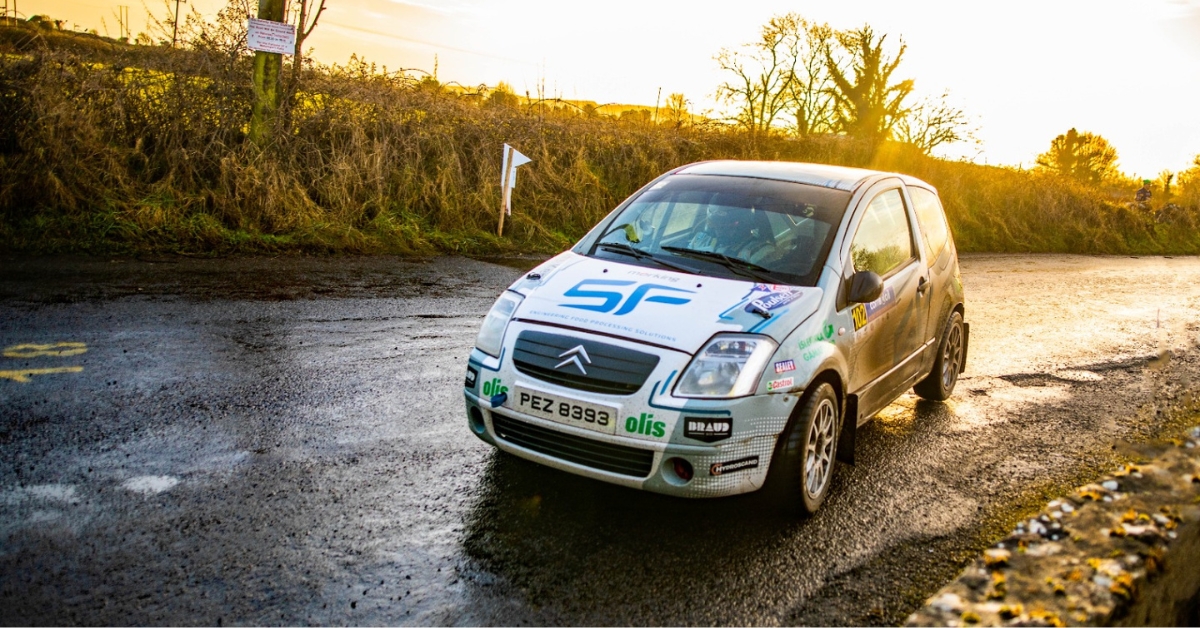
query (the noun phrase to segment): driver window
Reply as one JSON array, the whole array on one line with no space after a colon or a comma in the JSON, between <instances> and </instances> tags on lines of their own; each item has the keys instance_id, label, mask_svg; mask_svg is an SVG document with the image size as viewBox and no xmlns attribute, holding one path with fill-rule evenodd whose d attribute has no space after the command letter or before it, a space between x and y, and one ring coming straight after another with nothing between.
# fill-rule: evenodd
<instances>
[{"instance_id":1,"label":"driver window","mask_svg":"<svg viewBox=\"0 0 1200 628\"><path fill-rule=\"evenodd\" d=\"M914 257L911 232L900 191L893 188L878 195L870 202L851 244L851 253L853 265L856 271L872 271L884 277Z\"/></svg>"}]
</instances>

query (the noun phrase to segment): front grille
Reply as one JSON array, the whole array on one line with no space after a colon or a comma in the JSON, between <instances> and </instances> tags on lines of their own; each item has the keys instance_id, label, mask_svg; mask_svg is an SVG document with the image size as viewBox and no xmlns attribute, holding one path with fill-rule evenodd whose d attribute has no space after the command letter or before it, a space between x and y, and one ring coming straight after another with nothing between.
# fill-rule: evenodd
<instances>
[{"instance_id":1,"label":"front grille","mask_svg":"<svg viewBox=\"0 0 1200 628\"><path fill-rule=\"evenodd\" d=\"M530 450L570 462L609 472L640 478L646 477L651 473L654 451L601 442L548 429L492 412L492 422L496 435L506 441Z\"/></svg>"},{"instance_id":2,"label":"front grille","mask_svg":"<svg viewBox=\"0 0 1200 628\"><path fill-rule=\"evenodd\" d=\"M580 390L611 394L627 395L638 391L658 364L659 356L574 337L527 330L518 335L513 356L514 364L520 372L545 381ZM583 352L578 352L578 347L583 347Z\"/></svg>"}]
</instances>

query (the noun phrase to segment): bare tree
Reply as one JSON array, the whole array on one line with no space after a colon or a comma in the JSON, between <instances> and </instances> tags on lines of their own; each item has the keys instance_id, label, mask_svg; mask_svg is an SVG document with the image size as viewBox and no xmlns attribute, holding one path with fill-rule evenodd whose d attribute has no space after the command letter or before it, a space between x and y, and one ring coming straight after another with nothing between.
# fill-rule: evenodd
<instances>
[{"instance_id":1,"label":"bare tree","mask_svg":"<svg viewBox=\"0 0 1200 628\"><path fill-rule=\"evenodd\" d=\"M667 121L676 127L681 127L692 117L688 111L688 102L682 93L671 93L665 104L665 117Z\"/></svg>"},{"instance_id":2,"label":"bare tree","mask_svg":"<svg viewBox=\"0 0 1200 628\"><path fill-rule=\"evenodd\" d=\"M940 96L933 98L925 98L909 109L907 114L896 122L894 129L895 140L912 144L928 155L939 145L971 140L975 140L974 131L969 118L962 110L950 105L948 92L943 92Z\"/></svg>"},{"instance_id":3,"label":"bare tree","mask_svg":"<svg viewBox=\"0 0 1200 628\"><path fill-rule=\"evenodd\" d=\"M736 106L735 120L755 137L768 134L779 116L789 106L790 82L794 79L800 43L795 14L773 17L762 29L759 41L742 46L739 50L723 49L714 57L721 69L733 75L733 78L719 86L717 92L718 99Z\"/></svg>"},{"instance_id":4,"label":"bare tree","mask_svg":"<svg viewBox=\"0 0 1200 628\"><path fill-rule=\"evenodd\" d=\"M826 66L826 59L835 43L835 31L827 24L815 24L794 16L792 20L798 32L797 60L793 67L793 78L788 84L788 108L795 121L794 132L799 136L833 132L835 127L834 105L830 90L832 86L831 78Z\"/></svg>"},{"instance_id":5,"label":"bare tree","mask_svg":"<svg viewBox=\"0 0 1200 628\"><path fill-rule=\"evenodd\" d=\"M303 63L303 43L317 26L320 17L326 8L325 0L296 0L296 8L298 12L296 27L296 41L292 64L292 69L288 92L294 94L298 84ZM319 2L314 11L313 4Z\"/></svg>"},{"instance_id":6,"label":"bare tree","mask_svg":"<svg viewBox=\"0 0 1200 628\"><path fill-rule=\"evenodd\" d=\"M835 107L834 115L838 129L853 137L865 139L876 145L889 138L895 125L909 113L903 102L913 91L914 83L910 78L891 83L892 77L902 60L906 47L902 42L894 57L889 58L884 49L886 35L877 36L868 24L855 30L836 33L836 40L849 56L848 67L843 68L832 50L826 52L826 67L834 86L831 92Z\"/></svg>"}]
</instances>

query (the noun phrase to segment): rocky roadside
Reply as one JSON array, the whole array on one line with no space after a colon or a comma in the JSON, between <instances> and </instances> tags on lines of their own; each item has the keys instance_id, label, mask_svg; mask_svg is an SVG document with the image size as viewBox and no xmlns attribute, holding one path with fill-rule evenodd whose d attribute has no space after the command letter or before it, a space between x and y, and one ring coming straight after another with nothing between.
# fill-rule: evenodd
<instances>
[{"instance_id":1,"label":"rocky roadside","mask_svg":"<svg viewBox=\"0 0 1200 628\"><path fill-rule=\"evenodd\" d=\"M1200 427L1194 427L1183 439L1142 448L1138 461L1099 482L1081 487L1065 498L1050 502L1038 515L1018 524L1015 530L980 557L908 619L906 626L932 626L1195 625L1200 616L1200 437Z\"/></svg>"}]
</instances>

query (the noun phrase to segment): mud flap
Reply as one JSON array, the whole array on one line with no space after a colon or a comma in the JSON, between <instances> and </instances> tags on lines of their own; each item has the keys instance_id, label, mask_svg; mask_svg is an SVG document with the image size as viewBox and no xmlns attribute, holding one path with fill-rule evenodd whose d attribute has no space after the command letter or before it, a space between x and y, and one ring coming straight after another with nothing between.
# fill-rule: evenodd
<instances>
[{"instance_id":1,"label":"mud flap","mask_svg":"<svg viewBox=\"0 0 1200 628\"><path fill-rule=\"evenodd\" d=\"M963 324L963 350L962 358L959 370L959 374L965 372L966 368L968 352L970 331L970 325L964 321Z\"/></svg>"},{"instance_id":2,"label":"mud flap","mask_svg":"<svg viewBox=\"0 0 1200 628\"><path fill-rule=\"evenodd\" d=\"M842 426L838 436L836 456L837 460L847 464L854 465L855 437L856 433L858 408L857 407L857 395L847 395L844 411L842 415Z\"/></svg>"}]
</instances>

